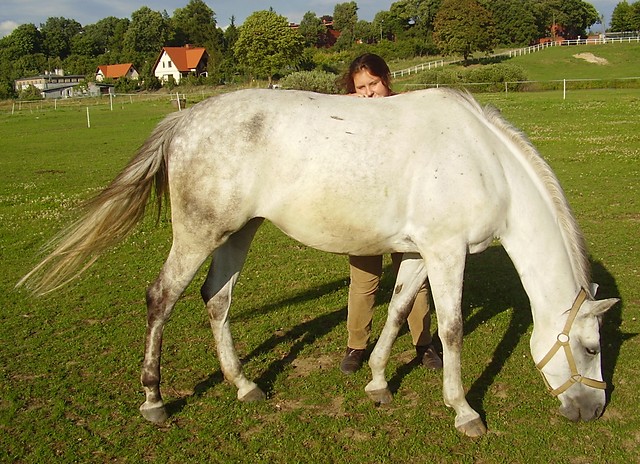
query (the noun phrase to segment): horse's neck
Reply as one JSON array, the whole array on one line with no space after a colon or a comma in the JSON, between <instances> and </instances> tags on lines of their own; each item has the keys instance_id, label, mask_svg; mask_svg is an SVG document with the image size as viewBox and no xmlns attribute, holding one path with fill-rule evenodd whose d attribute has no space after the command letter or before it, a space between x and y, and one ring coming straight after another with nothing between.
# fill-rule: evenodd
<instances>
[{"instance_id":1,"label":"horse's neck","mask_svg":"<svg viewBox=\"0 0 640 464\"><path fill-rule=\"evenodd\" d=\"M521 281L530 300L534 323L540 323L543 327L556 326L559 322L559 315L570 307L581 285L575 269L575 259L572 259L572 248L568 245L555 209L552 203L546 199L547 193L536 180L529 182L518 182L513 185L512 200L508 221L509 228L502 238L502 244L512 260L521 278Z\"/></svg>"}]
</instances>

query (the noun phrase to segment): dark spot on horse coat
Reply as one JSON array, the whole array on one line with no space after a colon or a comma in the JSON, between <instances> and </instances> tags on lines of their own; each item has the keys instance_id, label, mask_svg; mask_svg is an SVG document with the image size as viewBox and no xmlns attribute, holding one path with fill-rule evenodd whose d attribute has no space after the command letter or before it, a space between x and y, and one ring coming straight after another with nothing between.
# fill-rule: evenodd
<instances>
[{"instance_id":1,"label":"dark spot on horse coat","mask_svg":"<svg viewBox=\"0 0 640 464\"><path fill-rule=\"evenodd\" d=\"M246 139L251 142L255 143L259 141L262 137L264 131L265 125L266 115L262 112L258 112L252 116L249 120L244 123L244 131L246 135Z\"/></svg>"},{"instance_id":2,"label":"dark spot on horse coat","mask_svg":"<svg viewBox=\"0 0 640 464\"><path fill-rule=\"evenodd\" d=\"M462 346L462 322L460 319L456 318L452 325L444 332L442 336L444 340L450 347L455 348L459 351Z\"/></svg>"}]
</instances>

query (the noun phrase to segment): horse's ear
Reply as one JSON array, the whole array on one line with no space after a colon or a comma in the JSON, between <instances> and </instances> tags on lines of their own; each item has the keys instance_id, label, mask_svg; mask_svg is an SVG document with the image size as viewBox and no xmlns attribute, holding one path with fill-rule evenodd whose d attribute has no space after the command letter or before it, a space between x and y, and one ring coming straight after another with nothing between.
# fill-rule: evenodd
<instances>
[{"instance_id":1,"label":"horse's ear","mask_svg":"<svg viewBox=\"0 0 640 464\"><path fill-rule=\"evenodd\" d=\"M601 316L613 306L620 301L618 298L610 298L608 299L591 301L591 306L592 314L596 316Z\"/></svg>"},{"instance_id":2,"label":"horse's ear","mask_svg":"<svg viewBox=\"0 0 640 464\"><path fill-rule=\"evenodd\" d=\"M595 297L599 286L597 283L593 283L593 281L590 286L590 293L592 297Z\"/></svg>"}]
</instances>

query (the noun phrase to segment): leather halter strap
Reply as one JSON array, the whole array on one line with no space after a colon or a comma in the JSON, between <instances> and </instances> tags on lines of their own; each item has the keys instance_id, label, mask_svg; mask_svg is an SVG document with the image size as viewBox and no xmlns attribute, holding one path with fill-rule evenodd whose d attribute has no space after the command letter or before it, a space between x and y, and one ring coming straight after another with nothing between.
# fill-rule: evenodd
<instances>
[{"instance_id":1,"label":"leather halter strap","mask_svg":"<svg viewBox=\"0 0 640 464\"><path fill-rule=\"evenodd\" d=\"M571 350L569 333L572 325L577 315L579 309L588 296L585 290L581 289L573 304L562 332L557 337L556 341L549 351L535 366L540 372L548 389L553 396L558 396L564 392L576 383L582 383L590 387L600 389L606 389L606 384L605 382L585 377L578 373L575 361ZM570 378L557 388L553 389L542 371L543 367L547 364L560 349L563 348L568 362L571 374Z\"/></svg>"}]
</instances>

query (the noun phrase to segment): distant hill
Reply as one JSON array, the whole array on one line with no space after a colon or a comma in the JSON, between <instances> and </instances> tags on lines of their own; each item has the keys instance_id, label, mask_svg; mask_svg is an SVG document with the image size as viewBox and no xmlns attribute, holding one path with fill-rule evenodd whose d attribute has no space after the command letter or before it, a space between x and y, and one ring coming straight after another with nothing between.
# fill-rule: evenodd
<instances>
[{"instance_id":1,"label":"distant hill","mask_svg":"<svg viewBox=\"0 0 640 464\"><path fill-rule=\"evenodd\" d=\"M640 43L635 42L626 44L615 43L611 44L564 46L551 47L531 54L515 57L504 62L517 65L524 69L529 80L582 79L607 79L633 77L640 77Z\"/></svg>"}]
</instances>

